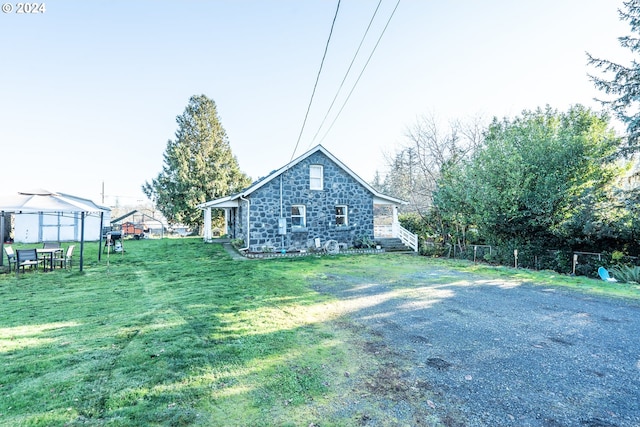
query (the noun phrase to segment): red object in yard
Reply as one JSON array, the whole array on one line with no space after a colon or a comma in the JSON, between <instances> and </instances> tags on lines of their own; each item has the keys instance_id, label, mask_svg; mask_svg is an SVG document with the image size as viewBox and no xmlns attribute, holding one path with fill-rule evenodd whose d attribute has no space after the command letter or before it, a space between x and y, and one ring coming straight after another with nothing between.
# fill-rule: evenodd
<instances>
[{"instance_id":1,"label":"red object in yard","mask_svg":"<svg viewBox=\"0 0 640 427\"><path fill-rule=\"evenodd\" d=\"M145 231L144 226L130 222L126 222L121 225L121 230L124 236L132 236L136 239L139 239L143 237Z\"/></svg>"}]
</instances>

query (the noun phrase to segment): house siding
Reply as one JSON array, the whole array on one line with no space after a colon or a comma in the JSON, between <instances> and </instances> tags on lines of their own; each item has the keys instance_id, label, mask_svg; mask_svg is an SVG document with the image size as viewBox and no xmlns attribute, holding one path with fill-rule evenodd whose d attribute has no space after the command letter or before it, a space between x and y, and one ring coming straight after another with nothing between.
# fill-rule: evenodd
<instances>
[{"instance_id":1,"label":"house siding","mask_svg":"<svg viewBox=\"0 0 640 427\"><path fill-rule=\"evenodd\" d=\"M316 152L298 163L253 192L249 197L251 204L249 211L251 231L249 246L252 250L266 246L291 250L313 247L315 238L320 238L324 242L331 239L351 246L356 237L366 236L373 240L373 194L329 158L323 152ZM292 230L291 205L304 205L306 209L306 227ZM310 176L309 171L311 165L323 165L323 190L310 190ZM246 225L247 203L242 201L238 213L236 224L237 236L246 236ZM348 209L348 226L335 226L335 209L336 205L346 205ZM281 212L287 223L286 236L279 235L278 222Z\"/></svg>"}]
</instances>

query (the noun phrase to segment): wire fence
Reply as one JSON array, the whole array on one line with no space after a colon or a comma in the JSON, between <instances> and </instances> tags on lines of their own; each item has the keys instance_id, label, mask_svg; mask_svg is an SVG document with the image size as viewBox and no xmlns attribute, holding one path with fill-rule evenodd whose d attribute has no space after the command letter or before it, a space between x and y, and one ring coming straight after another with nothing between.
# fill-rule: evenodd
<instances>
[{"instance_id":1,"label":"wire fence","mask_svg":"<svg viewBox=\"0 0 640 427\"><path fill-rule=\"evenodd\" d=\"M556 250L536 251L526 248L504 248L488 245L472 245L440 244L432 242L423 242L420 248L420 255L470 260L476 263L485 263L538 270L551 270L559 273L593 277L597 277L597 269L602 266L606 268L617 265L640 265L640 258L625 255L620 252L591 252L564 250Z\"/></svg>"}]
</instances>

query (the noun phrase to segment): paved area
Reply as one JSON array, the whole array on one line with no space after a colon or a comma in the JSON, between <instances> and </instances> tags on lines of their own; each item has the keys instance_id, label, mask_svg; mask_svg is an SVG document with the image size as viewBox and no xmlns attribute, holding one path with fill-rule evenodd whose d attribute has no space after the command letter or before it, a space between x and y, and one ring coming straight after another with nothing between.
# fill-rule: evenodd
<instances>
[{"instance_id":1,"label":"paved area","mask_svg":"<svg viewBox=\"0 0 640 427\"><path fill-rule=\"evenodd\" d=\"M233 247L230 242L224 242L222 243L221 243L223 247L233 260L244 261L249 259L239 254Z\"/></svg>"},{"instance_id":2,"label":"paved area","mask_svg":"<svg viewBox=\"0 0 640 427\"><path fill-rule=\"evenodd\" d=\"M438 269L399 276L390 283L376 283L375 279L350 276L329 275L314 285L315 289L340 297L346 315L366 342L364 349L380 358L380 365L371 368L371 377L363 382L368 385L378 384L378 398L389 397L388 406L402 425L583 427L640 427L640 309L638 302L596 297L554 288L487 280L469 275ZM359 397L345 403L344 411L351 405L356 408ZM376 425L374 416L368 416L366 425ZM392 391L385 390L383 384L394 384Z\"/></svg>"}]
</instances>

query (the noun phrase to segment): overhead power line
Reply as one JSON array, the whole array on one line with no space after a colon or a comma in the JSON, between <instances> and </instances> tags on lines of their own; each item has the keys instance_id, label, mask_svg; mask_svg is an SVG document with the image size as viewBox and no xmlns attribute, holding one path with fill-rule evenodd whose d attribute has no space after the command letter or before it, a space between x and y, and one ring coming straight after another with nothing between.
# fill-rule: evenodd
<instances>
[{"instance_id":1,"label":"overhead power line","mask_svg":"<svg viewBox=\"0 0 640 427\"><path fill-rule=\"evenodd\" d=\"M345 107L356 87L368 65L380 42L384 34L400 3L400 0L398 0L381 33L359 75L347 97L341 107L336 116L320 141L320 144L324 140L329 133Z\"/></svg>"},{"instance_id":2,"label":"overhead power line","mask_svg":"<svg viewBox=\"0 0 640 427\"><path fill-rule=\"evenodd\" d=\"M338 0L336 9L328 39L327 40L324 52L320 66L313 89L311 97L308 106L301 129L295 146L290 161L293 160L303 133L312 103L316 90L326 56L331 38L337 17L340 6L340 0Z\"/></svg>"},{"instance_id":3,"label":"overhead power line","mask_svg":"<svg viewBox=\"0 0 640 427\"><path fill-rule=\"evenodd\" d=\"M309 144L310 147L316 139L328 117L340 93L358 55L366 38L383 0L379 0L378 4L374 11L369 23L366 29L358 47L344 76L340 85L326 113L313 138Z\"/></svg>"}]
</instances>

